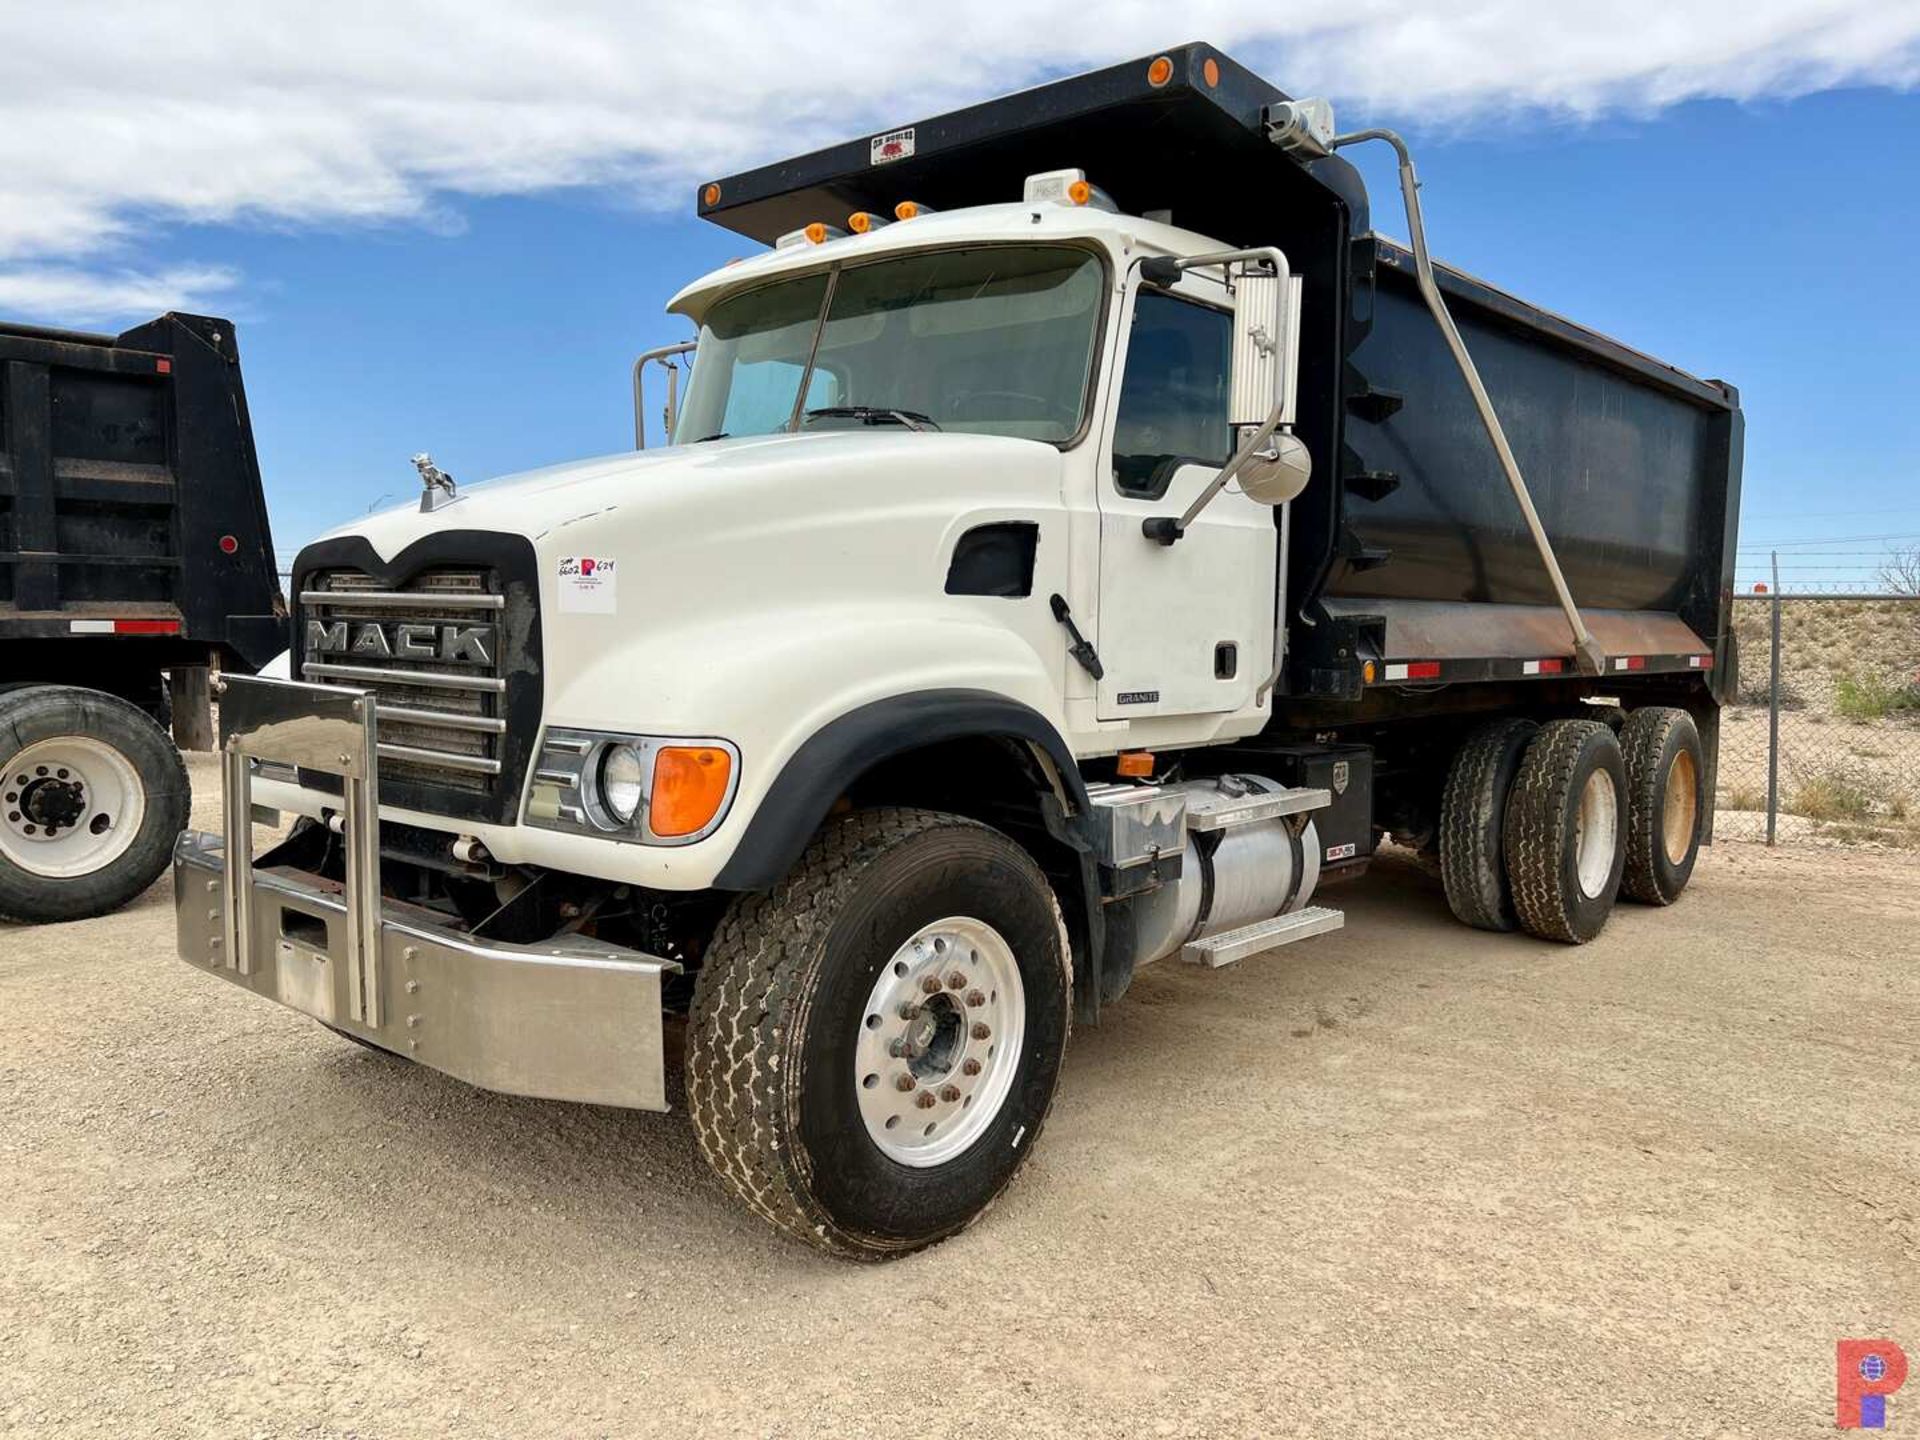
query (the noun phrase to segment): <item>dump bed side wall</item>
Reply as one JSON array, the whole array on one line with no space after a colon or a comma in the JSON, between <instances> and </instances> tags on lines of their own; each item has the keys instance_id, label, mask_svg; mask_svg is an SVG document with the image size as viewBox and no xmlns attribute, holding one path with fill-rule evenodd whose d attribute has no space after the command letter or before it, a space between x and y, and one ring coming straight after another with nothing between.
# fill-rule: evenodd
<instances>
[{"instance_id":1,"label":"dump bed side wall","mask_svg":"<svg viewBox=\"0 0 1920 1440\"><path fill-rule=\"evenodd\" d=\"M1698 380L1462 276L1443 274L1443 290L1495 405L1573 594L1582 608L1675 613L1711 646L1722 634L1731 587L1728 520L1737 500L1738 408L1730 388ZM1354 272L1354 331L1363 335L1351 353L1342 463L1344 539L1326 591L1330 595L1412 601L1553 604L1554 594L1463 379L1414 283L1410 256L1396 247L1368 241Z\"/></svg>"},{"instance_id":2,"label":"dump bed side wall","mask_svg":"<svg viewBox=\"0 0 1920 1440\"><path fill-rule=\"evenodd\" d=\"M121 623L130 633L225 649L229 663L255 669L285 645L271 541L232 329L225 320L172 314L118 337L0 325L0 641L43 643L99 635L103 624Z\"/></svg>"}]
</instances>

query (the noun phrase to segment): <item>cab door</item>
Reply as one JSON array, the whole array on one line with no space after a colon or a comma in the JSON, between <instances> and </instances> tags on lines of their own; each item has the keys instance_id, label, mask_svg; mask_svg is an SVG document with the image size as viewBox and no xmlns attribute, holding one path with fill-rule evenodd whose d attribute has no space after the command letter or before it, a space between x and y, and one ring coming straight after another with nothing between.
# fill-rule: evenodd
<instances>
[{"instance_id":1,"label":"cab door","mask_svg":"<svg viewBox=\"0 0 1920 1440\"><path fill-rule=\"evenodd\" d=\"M1096 714L1102 720L1228 712L1248 706L1273 665L1278 541L1275 510L1248 499L1233 482L1208 505L1175 544L1165 546L1141 533L1144 520L1182 514L1230 457L1235 440L1228 421L1233 318L1224 284L1190 273L1171 291L1135 283L1120 358L1121 376L1097 484L1100 513L1098 652L1106 672L1096 686Z\"/></svg>"}]
</instances>

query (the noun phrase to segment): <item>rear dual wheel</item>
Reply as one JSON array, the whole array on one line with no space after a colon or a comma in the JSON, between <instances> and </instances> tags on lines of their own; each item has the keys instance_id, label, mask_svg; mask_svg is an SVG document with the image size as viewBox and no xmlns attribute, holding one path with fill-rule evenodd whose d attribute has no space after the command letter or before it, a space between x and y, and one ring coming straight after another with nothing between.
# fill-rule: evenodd
<instances>
[{"instance_id":1,"label":"rear dual wheel","mask_svg":"<svg viewBox=\"0 0 1920 1440\"><path fill-rule=\"evenodd\" d=\"M1610 727L1595 720L1560 720L1543 726L1528 746L1507 801L1503 842L1506 871L1519 924L1534 936L1570 943L1583 943L1600 933L1617 897L1625 864L1626 767L1619 743Z\"/></svg>"},{"instance_id":2,"label":"rear dual wheel","mask_svg":"<svg viewBox=\"0 0 1920 1440\"><path fill-rule=\"evenodd\" d=\"M1627 856L1621 892L1631 899L1653 905L1673 904L1689 881L1701 843L1707 809L1704 755L1697 727L1686 711L1667 707L1647 707L1632 712L1621 735L1627 774Z\"/></svg>"}]
</instances>

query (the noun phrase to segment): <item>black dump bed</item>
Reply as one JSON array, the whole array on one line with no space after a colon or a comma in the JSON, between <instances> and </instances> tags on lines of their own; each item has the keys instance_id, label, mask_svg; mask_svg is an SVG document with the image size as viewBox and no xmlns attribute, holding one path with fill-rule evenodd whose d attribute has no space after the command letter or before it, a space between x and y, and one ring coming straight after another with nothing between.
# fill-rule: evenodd
<instances>
[{"instance_id":1,"label":"black dump bed","mask_svg":"<svg viewBox=\"0 0 1920 1440\"><path fill-rule=\"evenodd\" d=\"M0 324L0 681L16 672L47 676L56 641L62 658L85 651L101 667L123 663L128 647L99 644L105 636L138 640L143 662L204 664L216 649L227 669L255 670L286 647L285 620L233 329L222 319L173 313L117 336ZM64 658L52 670L79 678L87 672Z\"/></svg>"},{"instance_id":2,"label":"black dump bed","mask_svg":"<svg viewBox=\"0 0 1920 1440\"><path fill-rule=\"evenodd\" d=\"M1079 166L1128 213L1169 210L1174 223L1236 245L1280 245L1304 282L1297 432L1313 455L1316 479L1291 507L1286 605L1293 624L1284 690L1297 697L1359 697L1371 659L1382 679L1511 680L1572 670L1566 626L1467 389L1415 287L1409 255L1370 233L1367 196L1356 171L1339 157L1303 161L1268 140L1262 112L1287 96L1210 46L1195 43L702 185L695 198L701 215L765 243L817 219L836 223L857 208L886 212L902 198L943 209L1012 199L1027 173ZM1732 387L1697 379L1464 275L1441 269L1440 282L1500 414L1577 603L1622 676L1710 670L1718 686L1730 684L1732 560L1741 448L1741 413Z\"/></svg>"}]
</instances>

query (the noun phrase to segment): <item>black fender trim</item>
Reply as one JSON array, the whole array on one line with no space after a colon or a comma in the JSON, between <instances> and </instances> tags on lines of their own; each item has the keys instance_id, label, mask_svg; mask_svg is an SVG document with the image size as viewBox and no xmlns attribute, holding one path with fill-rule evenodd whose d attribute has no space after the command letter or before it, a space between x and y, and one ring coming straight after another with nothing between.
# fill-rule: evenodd
<instances>
[{"instance_id":1,"label":"black fender trim","mask_svg":"<svg viewBox=\"0 0 1920 1440\"><path fill-rule=\"evenodd\" d=\"M799 747L770 787L713 886L724 891L769 890L792 868L838 798L867 770L890 757L943 741L982 736L1018 739L1040 746L1049 756L1072 801L1075 825L1084 824L1089 802L1080 771L1060 733L1036 710L991 692L963 689L943 689L903 694L867 704L829 722Z\"/></svg>"}]
</instances>

